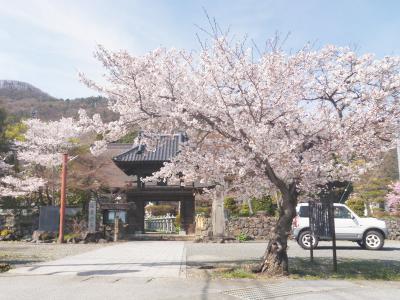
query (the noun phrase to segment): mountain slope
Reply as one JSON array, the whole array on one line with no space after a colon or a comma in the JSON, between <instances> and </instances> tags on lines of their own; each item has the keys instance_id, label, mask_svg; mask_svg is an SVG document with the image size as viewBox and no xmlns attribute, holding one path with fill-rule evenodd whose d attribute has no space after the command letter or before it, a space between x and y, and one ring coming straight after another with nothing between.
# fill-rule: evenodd
<instances>
[{"instance_id":1,"label":"mountain slope","mask_svg":"<svg viewBox=\"0 0 400 300\"><path fill-rule=\"evenodd\" d=\"M51 100L56 98L51 96L30 84L24 82L12 80L0 80L0 97L3 97L15 100L19 100L27 98L34 98L40 100Z\"/></svg>"},{"instance_id":2,"label":"mountain slope","mask_svg":"<svg viewBox=\"0 0 400 300\"><path fill-rule=\"evenodd\" d=\"M8 114L14 115L18 118L28 118L34 115L43 120L56 120L62 117L76 117L77 113L80 108L87 110L88 114L91 115L98 112L104 120L109 121L115 119L115 114L108 110L106 106L106 102L105 98L99 97L94 97L80 98L72 100L66 99L68 100L58 99L51 96L30 84L23 82L11 80L0 80L0 107L4 108Z\"/></svg>"}]
</instances>

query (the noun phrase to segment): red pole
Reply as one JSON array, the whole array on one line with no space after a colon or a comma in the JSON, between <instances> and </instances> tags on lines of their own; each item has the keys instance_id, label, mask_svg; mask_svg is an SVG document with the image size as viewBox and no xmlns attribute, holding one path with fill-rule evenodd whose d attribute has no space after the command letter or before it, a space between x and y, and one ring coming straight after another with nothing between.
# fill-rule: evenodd
<instances>
[{"instance_id":1,"label":"red pole","mask_svg":"<svg viewBox=\"0 0 400 300\"><path fill-rule=\"evenodd\" d=\"M62 166L61 181L60 202L60 214L59 233L59 237L58 242L63 244L64 240L64 235L65 209L66 195L67 175L67 170L68 154L64 153L63 156Z\"/></svg>"}]
</instances>

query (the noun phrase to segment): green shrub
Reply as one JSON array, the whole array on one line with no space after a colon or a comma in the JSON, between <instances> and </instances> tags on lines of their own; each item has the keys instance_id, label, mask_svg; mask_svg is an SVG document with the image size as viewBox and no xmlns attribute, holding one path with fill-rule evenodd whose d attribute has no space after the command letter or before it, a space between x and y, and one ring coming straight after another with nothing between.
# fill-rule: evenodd
<instances>
[{"instance_id":1,"label":"green shrub","mask_svg":"<svg viewBox=\"0 0 400 300\"><path fill-rule=\"evenodd\" d=\"M242 232L243 233L240 233L237 237L236 235L236 239L240 242L248 241L251 240L251 237L246 234Z\"/></svg>"},{"instance_id":2,"label":"green shrub","mask_svg":"<svg viewBox=\"0 0 400 300\"><path fill-rule=\"evenodd\" d=\"M9 264L5 263L0 263L0 273L5 272L6 272L11 269L11 266Z\"/></svg>"},{"instance_id":3,"label":"green shrub","mask_svg":"<svg viewBox=\"0 0 400 300\"><path fill-rule=\"evenodd\" d=\"M351 197L350 199L346 201L347 206L352 210L359 216L364 216L364 212L365 208L364 202L362 199L354 197Z\"/></svg>"},{"instance_id":4,"label":"green shrub","mask_svg":"<svg viewBox=\"0 0 400 300\"><path fill-rule=\"evenodd\" d=\"M80 238L81 235L78 233L68 233L64 235L64 240L66 240L66 241L73 238Z\"/></svg>"},{"instance_id":5,"label":"green shrub","mask_svg":"<svg viewBox=\"0 0 400 300\"><path fill-rule=\"evenodd\" d=\"M249 205L247 203L243 203L239 212L239 216L244 217L248 217L250 214Z\"/></svg>"},{"instance_id":6,"label":"green shrub","mask_svg":"<svg viewBox=\"0 0 400 300\"><path fill-rule=\"evenodd\" d=\"M174 223L175 227L180 227L181 225L181 218L180 214L178 214L175 219Z\"/></svg>"},{"instance_id":7,"label":"green shrub","mask_svg":"<svg viewBox=\"0 0 400 300\"><path fill-rule=\"evenodd\" d=\"M265 195L261 198L254 198L251 200L252 206L254 212L260 211L264 211L270 216L274 216L276 212L277 208L277 206L274 202L271 196L267 195Z\"/></svg>"},{"instance_id":8,"label":"green shrub","mask_svg":"<svg viewBox=\"0 0 400 300\"><path fill-rule=\"evenodd\" d=\"M228 211L229 215L233 216L237 216L239 213L239 208L234 198L232 197L226 197L224 200L224 208Z\"/></svg>"},{"instance_id":9,"label":"green shrub","mask_svg":"<svg viewBox=\"0 0 400 300\"><path fill-rule=\"evenodd\" d=\"M383 210L374 209L372 213L372 217L379 218L388 218L390 219L392 217L394 216L389 213L390 212L381 211Z\"/></svg>"},{"instance_id":10,"label":"green shrub","mask_svg":"<svg viewBox=\"0 0 400 300\"><path fill-rule=\"evenodd\" d=\"M211 207L196 207L196 214L203 215L206 217L209 217L211 213Z\"/></svg>"},{"instance_id":11,"label":"green shrub","mask_svg":"<svg viewBox=\"0 0 400 300\"><path fill-rule=\"evenodd\" d=\"M163 216L167 214L167 213L171 214L175 214L175 209L173 206L169 205L154 205L146 207L146 210L154 216Z\"/></svg>"},{"instance_id":12,"label":"green shrub","mask_svg":"<svg viewBox=\"0 0 400 300\"><path fill-rule=\"evenodd\" d=\"M2 230L0 232L0 236L4 237L5 236L10 235L8 234L13 234L14 232L14 231L7 229Z\"/></svg>"}]
</instances>

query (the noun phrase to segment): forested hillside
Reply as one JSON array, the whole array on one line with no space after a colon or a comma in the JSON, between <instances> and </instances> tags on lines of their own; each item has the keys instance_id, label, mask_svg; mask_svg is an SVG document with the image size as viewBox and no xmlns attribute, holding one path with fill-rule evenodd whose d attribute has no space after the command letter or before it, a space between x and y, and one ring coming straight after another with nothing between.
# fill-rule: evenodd
<instances>
[{"instance_id":1,"label":"forested hillside","mask_svg":"<svg viewBox=\"0 0 400 300\"><path fill-rule=\"evenodd\" d=\"M30 117L33 115L43 120L55 120L61 117L75 117L79 109L83 108L90 114L98 113L107 121L111 120L114 116L112 112L107 109L105 99L101 97L92 97L72 99L58 99L49 95L46 93L28 83L18 81L6 80L0 80L0 107L6 110L8 114L14 116L18 119L22 117Z\"/></svg>"}]
</instances>

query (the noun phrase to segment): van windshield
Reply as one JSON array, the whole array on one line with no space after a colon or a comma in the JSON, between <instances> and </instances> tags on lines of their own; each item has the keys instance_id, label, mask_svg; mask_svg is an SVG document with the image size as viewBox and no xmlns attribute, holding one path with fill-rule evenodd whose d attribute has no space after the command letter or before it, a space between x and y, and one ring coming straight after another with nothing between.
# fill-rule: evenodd
<instances>
[{"instance_id":1,"label":"van windshield","mask_svg":"<svg viewBox=\"0 0 400 300\"><path fill-rule=\"evenodd\" d=\"M299 216L303 218L304 216L304 218L308 218L309 216L309 207L307 206L300 206L299 212Z\"/></svg>"}]
</instances>

